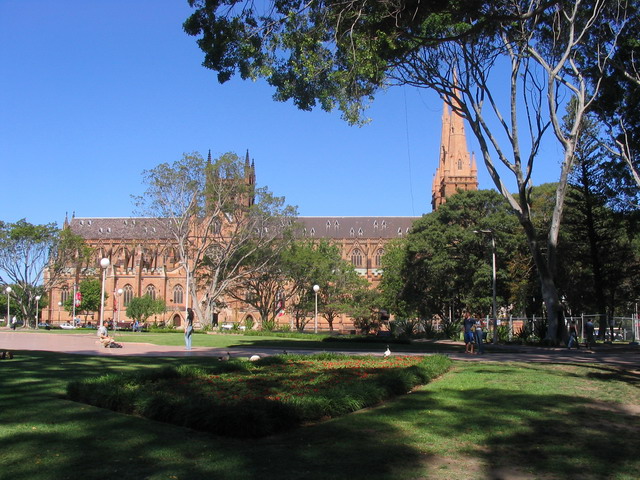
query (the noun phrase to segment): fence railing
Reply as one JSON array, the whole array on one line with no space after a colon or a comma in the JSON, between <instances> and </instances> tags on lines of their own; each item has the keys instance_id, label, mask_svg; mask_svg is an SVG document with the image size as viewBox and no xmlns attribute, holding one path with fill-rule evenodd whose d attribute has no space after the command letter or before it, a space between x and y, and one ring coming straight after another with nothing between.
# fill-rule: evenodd
<instances>
[{"instance_id":1,"label":"fence railing","mask_svg":"<svg viewBox=\"0 0 640 480\"><path fill-rule=\"evenodd\" d=\"M595 337L599 336L600 323L602 318L606 318L605 340L637 342L640 340L640 319L635 315L627 317L618 316L614 317L608 317L602 314L583 314L579 316L566 316L565 319L567 325L574 320L581 339L585 339L585 325L590 318L595 326ZM508 332L508 337L510 341L522 331L523 327L534 334L545 329L547 321L546 317L522 317L510 316L497 318L497 327L507 326ZM489 332L493 332L493 322L488 315L485 319Z\"/></svg>"}]
</instances>

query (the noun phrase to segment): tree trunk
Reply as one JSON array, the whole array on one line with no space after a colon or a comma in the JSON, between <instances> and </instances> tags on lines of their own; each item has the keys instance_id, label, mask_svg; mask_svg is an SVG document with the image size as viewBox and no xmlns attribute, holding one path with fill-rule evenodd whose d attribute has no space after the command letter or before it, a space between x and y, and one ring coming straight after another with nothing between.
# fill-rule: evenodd
<instances>
[{"instance_id":1,"label":"tree trunk","mask_svg":"<svg viewBox=\"0 0 640 480\"><path fill-rule=\"evenodd\" d=\"M565 336L564 331L564 316L562 306L558 296L557 290L552 272L549 266L548 259L542 254L535 229L528 215L519 215L520 222L524 229L532 256L538 272L538 277L545 306L547 311L548 325L547 333L544 341L549 344L556 345L562 341Z\"/></svg>"}]
</instances>

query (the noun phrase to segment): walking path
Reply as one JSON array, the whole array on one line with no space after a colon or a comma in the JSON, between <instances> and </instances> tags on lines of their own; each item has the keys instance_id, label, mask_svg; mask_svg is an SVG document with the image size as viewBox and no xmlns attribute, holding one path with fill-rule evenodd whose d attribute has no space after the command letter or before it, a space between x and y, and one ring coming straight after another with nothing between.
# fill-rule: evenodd
<instances>
[{"instance_id":1,"label":"walking path","mask_svg":"<svg viewBox=\"0 0 640 480\"><path fill-rule=\"evenodd\" d=\"M195 347L189 351L185 351L183 346L165 346L146 343L123 342L123 348L104 348L98 343L95 333L79 334L20 332L3 329L0 333L0 351L13 350L51 351L71 354L113 356L148 356L181 357L194 356L203 357L219 357L230 353L232 357L247 357L254 354L268 356L283 353L283 349L254 347L240 348ZM549 348L518 346L487 346L487 352L483 355L469 355L464 353L464 344L456 342L431 342L426 353L397 353L404 355L426 355L436 353L439 345L448 347L443 353L456 360L473 361L564 363L594 363L621 367L630 370L640 370L640 347L629 345L599 345L591 352L584 349L570 351L565 348ZM357 355L370 354L383 354L379 346L374 346L367 352L350 350L346 348L338 350L342 353ZM289 349L290 353L310 354L318 352L318 349L301 349ZM450 349L459 346L459 353Z\"/></svg>"}]
</instances>

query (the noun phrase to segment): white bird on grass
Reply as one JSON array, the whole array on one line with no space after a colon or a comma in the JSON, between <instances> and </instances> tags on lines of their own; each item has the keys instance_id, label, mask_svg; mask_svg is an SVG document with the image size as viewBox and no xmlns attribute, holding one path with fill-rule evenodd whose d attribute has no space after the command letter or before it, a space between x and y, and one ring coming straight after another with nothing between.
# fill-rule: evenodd
<instances>
[{"instance_id":1,"label":"white bird on grass","mask_svg":"<svg viewBox=\"0 0 640 480\"><path fill-rule=\"evenodd\" d=\"M383 355L384 358L386 358L390 356L391 354L391 352L388 345L387 346L387 347Z\"/></svg>"},{"instance_id":2,"label":"white bird on grass","mask_svg":"<svg viewBox=\"0 0 640 480\"><path fill-rule=\"evenodd\" d=\"M255 354L249 357L249 361L254 362L260 360L261 357L259 355Z\"/></svg>"}]
</instances>

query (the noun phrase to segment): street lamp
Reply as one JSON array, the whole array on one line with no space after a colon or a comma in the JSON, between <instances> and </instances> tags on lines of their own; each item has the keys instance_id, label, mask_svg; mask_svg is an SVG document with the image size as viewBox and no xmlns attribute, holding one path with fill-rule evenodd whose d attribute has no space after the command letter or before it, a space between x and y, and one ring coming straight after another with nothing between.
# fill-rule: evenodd
<instances>
[{"instance_id":1,"label":"street lamp","mask_svg":"<svg viewBox=\"0 0 640 480\"><path fill-rule=\"evenodd\" d=\"M100 266L103 271L102 279L101 298L101 302L100 317L99 322L101 328L103 326L104 308L105 283L106 281L106 271L110 263L109 258L102 258L100 262Z\"/></svg>"},{"instance_id":2,"label":"street lamp","mask_svg":"<svg viewBox=\"0 0 640 480\"><path fill-rule=\"evenodd\" d=\"M7 286L5 290L5 291L7 295L7 326L10 326L10 294L12 290L13 289L9 286Z\"/></svg>"},{"instance_id":3,"label":"street lamp","mask_svg":"<svg viewBox=\"0 0 640 480\"><path fill-rule=\"evenodd\" d=\"M315 295L315 308L314 327L314 333L317 333L318 329L318 293L320 289L319 284L318 286L317 284L313 286L313 290Z\"/></svg>"},{"instance_id":4,"label":"street lamp","mask_svg":"<svg viewBox=\"0 0 640 480\"><path fill-rule=\"evenodd\" d=\"M41 297L42 296L38 295L35 297L36 303L36 310L35 317L36 329L38 329L38 321L39 305L39 301Z\"/></svg>"},{"instance_id":5,"label":"street lamp","mask_svg":"<svg viewBox=\"0 0 640 480\"><path fill-rule=\"evenodd\" d=\"M497 314L496 291L496 246L494 232L488 229L486 230L474 230L474 233L479 234L485 234L491 236L492 253L492 306L493 328L493 336L492 343L495 344L497 343Z\"/></svg>"},{"instance_id":6,"label":"street lamp","mask_svg":"<svg viewBox=\"0 0 640 480\"><path fill-rule=\"evenodd\" d=\"M189 282L190 278L188 265L188 261L186 260L183 262L181 262L185 269L186 276L186 280L185 313L185 321L187 317L188 316L189 300L189 289L190 287Z\"/></svg>"},{"instance_id":7,"label":"street lamp","mask_svg":"<svg viewBox=\"0 0 640 480\"><path fill-rule=\"evenodd\" d=\"M116 302L116 315L115 326L115 330L117 330L118 325L120 317L120 312L121 308L120 297L123 293L123 289L121 288L116 291L113 292L117 295L115 302Z\"/></svg>"},{"instance_id":8,"label":"street lamp","mask_svg":"<svg viewBox=\"0 0 640 480\"><path fill-rule=\"evenodd\" d=\"M59 301L58 304L58 325L60 325L60 324L61 318L60 320L61 313L62 301Z\"/></svg>"}]
</instances>

